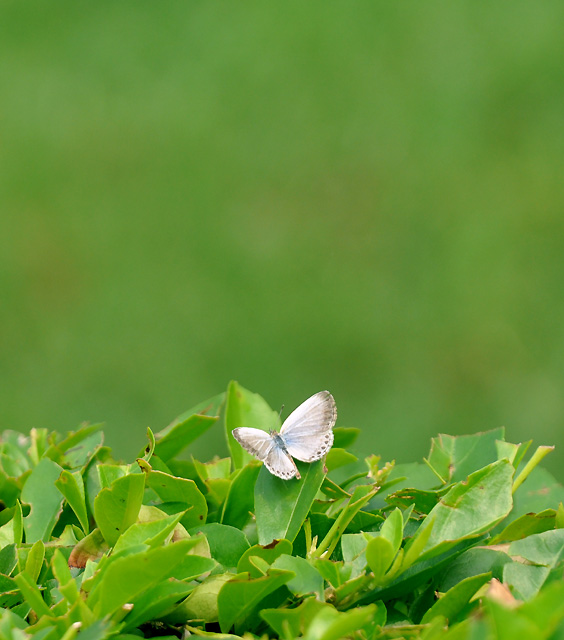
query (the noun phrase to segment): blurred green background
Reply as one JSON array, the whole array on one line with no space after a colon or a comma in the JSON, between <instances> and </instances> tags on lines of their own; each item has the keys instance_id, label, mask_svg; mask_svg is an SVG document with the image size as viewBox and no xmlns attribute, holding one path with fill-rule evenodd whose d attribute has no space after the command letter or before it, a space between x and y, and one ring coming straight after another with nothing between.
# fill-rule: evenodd
<instances>
[{"instance_id":1,"label":"blurred green background","mask_svg":"<svg viewBox=\"0 0 564 640\"><path fill-rule=\"evenodd\" d=\"M259 3L151 1L27 3L3 1L0 22L0 428L75 428L82 420L106 422L108 443L129 458L144 445L147 425L158 431L183 410L223 390L231 378L264 396L272 406L290 409L321 388L334 392L342 425L362 428L360 451L408 462L427 454L430 437L440 432L467 433L506 425L509 440L558 445L546 465L555 469L564 462L564 81L563 2L429 3L309 2ZM197 448L199 455L226 454L222 440L212 437Z\"/></svg>"}]
</instances>

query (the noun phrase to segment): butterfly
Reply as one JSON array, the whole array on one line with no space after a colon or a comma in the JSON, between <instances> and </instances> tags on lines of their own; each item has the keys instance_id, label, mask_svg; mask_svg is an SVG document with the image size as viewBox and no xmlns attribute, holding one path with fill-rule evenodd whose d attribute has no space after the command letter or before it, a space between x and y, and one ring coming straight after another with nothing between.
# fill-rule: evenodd
<instances>
[{"instance_id":1,"label":"butterfly","mask_svg":"<svg viewBox=\"0 0 564 640\"><path fill-rule=\"evenodd\" d=\"M313 462L322 458L332 447L334 435L332 430L337 418L337 410L335 400L329 391L321 391L310 397L292 412L284 422L279 432L272 430L266 432L260 429L245 427L236 428L231 432L240 445L264 463L266 467L273 475L286 480L295 476L298 480L301 477L293 458L305 462Z\"/></svg>"}]
</instances>

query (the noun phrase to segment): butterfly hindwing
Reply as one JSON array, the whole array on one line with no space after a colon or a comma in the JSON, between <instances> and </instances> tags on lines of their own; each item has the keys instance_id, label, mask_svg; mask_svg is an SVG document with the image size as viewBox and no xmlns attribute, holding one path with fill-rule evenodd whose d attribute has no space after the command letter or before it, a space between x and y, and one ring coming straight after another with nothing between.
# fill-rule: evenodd
<instances>
[{"instance_id":1,"label":"butterfly hindwing","mask_svg":"<svg viewBox=\"0 0 564 640\"><path fill-rule=\"evenodd\" d=\"M303 462L313 462L322 458L332 447L334 436L332 430L312 435L296 433L292 433L284 437L284 441L287 449L291 456Z\"/></svg>"},{"instance_id":2,"label":"butterfly hindwing","mask_svg":"<svg viewBox=\"0 0 564 640\"><path fill-rule=\"evenodd\" d=\"M265 465L270 472L280 478L286 480L296 476L300 479L300 476L294 461L291 458L281 447L273 446L264 461Z\"/></svg>"},{"instance_id":3,"label":"butterfly hindwing","mask_svg":"<svg viewBox=\"0 0 564 640\"><path fill-rule=\"evenodd\" d=\"M293 461L285 450L278 445L270 434L262 430L253 428L242 427L237 428L232 431L234 437L247 451L262 461L271 473L283 479L289 479L295 476L299 477L299 473Z\"/></svg>"}]
</instances>

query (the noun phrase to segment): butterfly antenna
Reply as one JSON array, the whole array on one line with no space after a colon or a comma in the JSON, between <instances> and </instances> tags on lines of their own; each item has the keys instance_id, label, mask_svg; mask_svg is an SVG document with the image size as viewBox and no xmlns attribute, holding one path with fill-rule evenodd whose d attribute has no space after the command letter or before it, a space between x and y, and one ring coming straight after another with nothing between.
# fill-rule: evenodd
<instances>
[{"instance_id":1,"label":"butterfly antenna","mask_svg":"<svg viewBox=\"0 0 564 640\"><path fill-rule=\"evenodd\" d=\"M282 404L279 414L279 418L281 419L282 411L283 413L284 407L286 405Z\"/></svg>"}]
</instances>

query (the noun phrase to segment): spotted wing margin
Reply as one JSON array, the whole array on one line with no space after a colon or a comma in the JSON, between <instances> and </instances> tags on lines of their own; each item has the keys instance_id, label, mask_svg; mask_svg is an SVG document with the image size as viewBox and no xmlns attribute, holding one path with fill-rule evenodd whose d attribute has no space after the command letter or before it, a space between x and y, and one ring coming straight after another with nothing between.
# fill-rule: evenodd
<instances>
[{"instance_id":1,"label":"spotted wing margin","mask_svg":"<svg viewBox=\"0 0 564 640\"><path fill-rule=\"evenodd\" d=\"M289 479L295 476L300 477L297 467L293 461L285 451L276 445L271 435L259 429L244 427L233 429L232 433L237 442L250 453L262 461L271 473L283 479Z\"/></svg>"},{"instance_id":2,"label":"spotted wing margin","mask_svg":"<svg viewBox=\"0 0 564 640\"><path fill-rule=\"evenodd\" d=\"M264 461L264 463L268 470L274 475L282 479L287 480L295 476L299 479L301 477L295 463L287 452L278 446L274 445L269 452Z\"/></svg>"},{"instance_id":3,"label":"spotted wing margin","mask_svg":"<svg viewBox=\"0 0 564 640\"><path fill-rule=\"evenodd\" d=\"M281 433L288 451L294 458L306 462L312 462L318 460L326 454L332 446L334 437L332 429L336 421L337 415L336 405L333 396L327 391L322 391L309 398L293 412L289 416L281 428Z\"/></svg>"},{"instance_id":4,"label":"spotted wing margin","mask_svg":"<svg viewBox=\"0 0 564 640\"><path fill-rule=\"evenodd\" d=\"M273 437L268 433L259 429L247 427L234 428L232 434L239 444L250 453L262 461L264 462L274 445Z\"/></svg>"}]
</instances>

